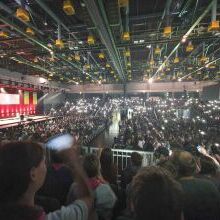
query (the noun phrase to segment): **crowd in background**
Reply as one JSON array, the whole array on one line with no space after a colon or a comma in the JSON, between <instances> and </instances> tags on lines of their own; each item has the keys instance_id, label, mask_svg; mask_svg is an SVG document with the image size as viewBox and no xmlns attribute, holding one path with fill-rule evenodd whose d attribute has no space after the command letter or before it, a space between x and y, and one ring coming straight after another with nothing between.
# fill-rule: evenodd
<instances>
[{"instance_id":1,"label":"crowd in background","mask_svg":"<svg viewBox=\"0 0 220 220\"><path fill-rule=\"evenodd\" d=\"M148 101L138 98L123 98L102 100L95 98L86 100L82 99L67 103L59 109L51 109L50 116L54 118L48 121L6 129L2 131L2 143L0 149L0 219L15 220L65 220L69 219L130 220L159 220L163 219L176 220L220 220L220 154L219 141L220 101L213 101L204 103L196 99L168 99L164 100L158 99ZM122 171L119 178L117 165L114 161L114 155L111 148L105 148L95 153L83 155L80 142L88 136L101 125L110 120L112 112L121 110L121 120L119 124L119 136L115 138L114 147L121 147L132 150L128 164ZM78 143L69 149L60 152L50 151L50 158L46 157L44 147L34 142L43 143L56 134L66 132L81 138ZM154 152L155 160L151 166L143 167L141 151Z\"/></svg>"},{"instance_id":2,"label":"crowd in background","mask_svg":"<svg viewBox=\"0 0 220 220\"><path fill-rule=\"evenodd\" d=\"M111 118L111 114L112 108L110 108L104 103L99 99L86 100L81 99L71 103L67 102L62 106L57 109L51 108L50 112L48 112L50 118L49 120L35 123L25 124L21 123L19 126L7 128L1 130L2 135L1 138L2 141L13 140L20 140L18 141L30 140L39 142L44 143L50 138L56 135L63 133L69 133L73 135L73 136L78 135L80 138L81 142L86 141L100 126L104 126L108 123Z\"/></svg>"},{"instance_id":3,"label":"crowd in background","mask_svg":"<svg viewBox=\"0 0 220 220\"><path fill-rule=\"evenodd\" d=\"M141 102L139 98L135 102L130 100L126 100L127 109L132 108L132 112L127 111L126 115L132 114L132 117L122 117L120 124L120 132L115 142L115 147L122 147L127 149L131 149L151 151L163 146L169 149L173 148L192 147L192 148L204 145L208 148L209 151L214 151L219 147L220 139L219 133L220 129L219 122L220 124L220 103L217 101L212 101L205 103L195 99L179 100L171 99L151 101L145 102L145 107Z\"/></svg>"}]
</instances>

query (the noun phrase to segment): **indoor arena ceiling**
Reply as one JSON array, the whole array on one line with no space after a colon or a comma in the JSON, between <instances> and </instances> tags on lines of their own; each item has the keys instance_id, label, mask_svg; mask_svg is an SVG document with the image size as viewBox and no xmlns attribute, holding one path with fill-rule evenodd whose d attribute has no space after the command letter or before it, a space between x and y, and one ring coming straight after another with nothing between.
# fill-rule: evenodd
<instances>
[{"instance_id":1,"label":"indoor arena ceiling","mask_svg":"<svg viewBox=\"0 0 220 220\"><path fill-rule=\"evenodd\" d=\"M96 0L75 0L71 1L61 0L0 0L0 67L30 75L38 75L54 81L73 84L92 83L125 83L131 81L178 81L219 80L220 72L219 66L220 62L220 52L219 5L216 0Z\"/></svg>"}]
</instances>

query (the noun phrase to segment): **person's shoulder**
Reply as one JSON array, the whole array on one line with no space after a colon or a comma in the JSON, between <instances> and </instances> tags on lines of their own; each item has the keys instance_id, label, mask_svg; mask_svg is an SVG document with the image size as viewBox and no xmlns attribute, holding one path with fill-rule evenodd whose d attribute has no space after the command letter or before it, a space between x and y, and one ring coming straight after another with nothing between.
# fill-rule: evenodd
<instances>
[{"instance_id":1,"label":"person's shoulder","mask_svg":"<svg viewBox=\"0 0 220 220\"><path fill-rule=\"evenodd\" d=\"M109 184L107 183L103 183L101 184L97 187L95 191L99 193L107 191L105 192L109 192L108 191L112 192L112 190Z\"/></svg>"},{"instance_id":2,"label":"person's shoulder","mask_svg":"<svg viewBox=\"0 0 220 220\"><path fill-rule=\"evenodd\" d=\"M104 184L100 184L96 189L95 191L96 203L98 204L102 204L102 206L107 206L105 207L111 208L113 207L117 199L116 195L115 194L111 188L109 184L105 183Z\"/></svg>"},{"instance_id":3,"label":"person's shoulder","mask_svg":"<svg viewBox=\"0 0 220 220\"><path fill-rule=\"evenodd\" d=\"M191 179L184 179L180 180L180 182L182 185L184 189L192 189L198 191L202 191L208 193L214 192L216 195L220 196L220 194L215 184L210 180L202 178L193 178Z\"/></svg>"},{"instance_id":4,"label":"person's shoulder","mask_svg":"<svg viewBox=\"0 0 220 220\"><path fill-rule=\"evenodd\" d=\"M199 178L195 177L194 180L196 183L204 185L211 185L212 186L213 185L214 187L213 181L212 183L211 179L208 179L203 177Z\"/></svg>"}]
</instances>

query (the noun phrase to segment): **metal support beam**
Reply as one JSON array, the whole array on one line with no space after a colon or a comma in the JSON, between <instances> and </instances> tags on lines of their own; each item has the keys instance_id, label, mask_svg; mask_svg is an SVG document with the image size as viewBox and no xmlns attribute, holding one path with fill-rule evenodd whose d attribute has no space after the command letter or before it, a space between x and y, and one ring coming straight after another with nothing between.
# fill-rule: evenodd
<instances>
[{"instance_id":1,"label":"metal support beam","mask_svg":"<svg viewBox=\"0 0 220 220\"><path fill-rule=\"evenodd\" d=\"M0 21L1 21L6 24L10 26L19 33L28 39L40 46L46 50L50 52L53 51L41 42L40 41L35 39L35 38L31 36L26 33L16 25L14 24L9 20L0 15Z\"/></svg>"},{"instance_id":2,"label":"metal support beam","mask_svg":"<svg viewBox=\"0 0 220 220\"><path fill-rule=\"evenodd\" d=\"M69 33L71 32L69 28L60 20L60 17L59 19L53 11L51 11L51 9L47 6L48 5L43 2L45 1L39 0L35 0L35 2L39 4L42 9L52 18L56 21L58 25L60 25ZM73 39L78 40L76 36L72 33L70 34L75 38Z\"/></svg>"},{"instance_id":3,"label":"metal support beam","mask_svg":"<svg viewBox=\"0 0 220 220\"><path fill-rule=\"evenodd\" d=\"M191 27L186 33L183 37L183 38L187 39L196 26L198 25L205 16L211 9L215 1L216 0L213 0L208 6L204 12L200 16ZM155 74L152 77L152 79L162 70L165 65L169 60L171 57L179 47L181 44L181 40L174 48L169 55L165 60L160 66L157 70Z\"/></svg>"},{"instance_id":4,"label":"metal support beam","mask_svg":"<svg viewBox=\"0 0 220 220\"><path fill-rule=\"evenodd\" d=\"M32 29L38 33L42 35L44 35L44 33L40 30L35 27L31 24L23 21L19 19L15 16L15 14L8 6L1 2L0 3L0 8L2 9L9 14L13 16L13 17L17 19L24 24Z\"/></svg>"},{"instance_id":5,"label":"metal support beam","mask_svg":"<svg viewBox=\"0 0 220 220\"><path fill-rule=\"evenodd\" d=\"M180 77L180 82L183 78L184 79L197 72L201 70L206 68L208 66L214 63L215 63L220 60L220 58L217 58L212 61L199 68L192 72L186 75L181 78Z\"/></svg>"},{"instance_id":6,"label":"metal support beam","mask_svg":"<svg viewBox=\"0 0 220 220\"><path fill-rule=\"evenodd\" d=\"M170 8L171 6L172 0L167 0L166 3L166 5L164 11L162 15L162 17L157 29L159 31L160 28L162 24L163 20L166 15L169 16L169 14L166 14L170 12Z\"/></svg>"},{"instance_id":7,"label":"metal support beam","mask_svg":"<svg viewBox=\"0 0 220 220\"><path fill-rule=\"evenodd\" d=\"M23 36L30 40L47 51L51 53L53 52L52 50L43 43L35 38L27 34L21 29L16 25L12 23L12 22L5 18L0 15L0 21L1 21L6 24L10 26L19 33ZM79 70L82 70L82 68L74 63L71 62L67 60L60 55L54 56L55 57L56 57L60 59L65 61L65 62L69 64L75 68Z\"/></svg>"},{"instance_id":8,"label":"metal support beam","mask_svg":"<svg viewBox=\"0 0 220 220\"><path fill-rule=\"evenodd\" d=\"M217 0L214 0L213 6L212 9L212 21L216 21L217 13Z\"/></svg>"},{"instance_id":9,"label":"metal support beam","mask_svg":"<svg viewBox=\"0 0 220 220\"><path fill-rule=\"evenodd\" d=\"M78 45L78 39L75 34L73 34L70 30L60 19L48 6L44 1L40 0L35 0L36 4L37 2L39 6L58 24L58 27L62 26L76 41ZM68 62L71 65L80 70L81 71L83 71L82 68L74 63L67 60L64 61ZM91 76L93 79L97 79L95 77ZM61 56L60 58L62 58Z\"/></svg>"},{"instance_id":10,"label":"metal support beam","mask_svg":"<svg viewBox=\"0 0 220 220\"><path fill-rule=\"evenodd\" d=\"M114 38L110 29L106 14L102 0L98 0L98 6L95 1L96 0L86 0L84 1L86 5L86 6L92 20L95 25L100 36L102 42L106 47L108 51L108 53L113 62L114 66L123 82L125 82L125 76L121 60L120 59L119 54L114 41Z\"/></svg>"},{"instance_id":11,"label":"metal support beam","mask_svg":"<svg viewBox=\"0 0 220 220\"><path fill-rule=\"evenodd\" d=\"M26 65L30 66L34 68L50 74L50 73L54 73L38 65L33 64L29 61L23 58L12 57L11 59L15 61L20 62Z\"/></svg>"}]
</instances>

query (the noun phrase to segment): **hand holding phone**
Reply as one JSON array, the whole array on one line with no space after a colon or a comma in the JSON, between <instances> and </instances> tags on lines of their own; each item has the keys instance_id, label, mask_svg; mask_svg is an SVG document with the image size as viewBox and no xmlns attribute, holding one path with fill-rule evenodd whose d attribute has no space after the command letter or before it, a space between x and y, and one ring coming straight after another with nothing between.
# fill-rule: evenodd
<instances>
[{"instance_id":1,"label":"hand holding phone","mask_svg":"<svg viewBox=\"0 0 220 220\"><path fill-rule=\"evenodd\" d=\"M51 150L54 150L59 152L60 151L65 150L72 147L75 143L74 137L72 135L68 134L62 134L58 135L49 139L50 140L46 143L46 147Z\"/></svg>"}]
</instances>

